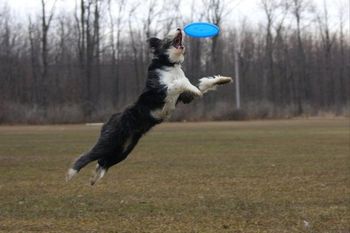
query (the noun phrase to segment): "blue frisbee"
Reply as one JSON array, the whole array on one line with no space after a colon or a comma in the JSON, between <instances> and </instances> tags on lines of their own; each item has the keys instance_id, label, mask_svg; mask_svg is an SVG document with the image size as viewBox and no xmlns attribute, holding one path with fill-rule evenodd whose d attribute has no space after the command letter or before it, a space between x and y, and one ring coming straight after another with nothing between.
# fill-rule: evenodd
<instances>
[{"instance_id":1,"label":"blue frisbee","mask_svg":"<svg viewBox=\"0 0 350 233\"><path fill-rule=\"evenodd\" d=\"M219 27L213 24L205 22L195 22L197 23L192 23L185 26L184 31L187 35L192 37L199 38L211 37L216 36L219 32L220 31Z\"/></svg>"}]
</instances>

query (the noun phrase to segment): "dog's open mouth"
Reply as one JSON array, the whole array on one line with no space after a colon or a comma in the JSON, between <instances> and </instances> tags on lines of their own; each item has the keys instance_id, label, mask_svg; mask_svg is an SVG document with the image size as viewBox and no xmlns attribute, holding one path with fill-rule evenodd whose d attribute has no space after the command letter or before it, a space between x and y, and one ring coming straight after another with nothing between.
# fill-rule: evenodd
<instances>
[{"instance_id":1,"label":"dog's open mouth","mask_svg":"<svg viewBox=\"0 0 350 233\"><path fill-rule=\"evenodd\" d=\"M177 49L183 49L184 47L182 43L182 33L180 30L177 35L174 39L173 42L173 46Z\"/></svg>"}]
</instances>

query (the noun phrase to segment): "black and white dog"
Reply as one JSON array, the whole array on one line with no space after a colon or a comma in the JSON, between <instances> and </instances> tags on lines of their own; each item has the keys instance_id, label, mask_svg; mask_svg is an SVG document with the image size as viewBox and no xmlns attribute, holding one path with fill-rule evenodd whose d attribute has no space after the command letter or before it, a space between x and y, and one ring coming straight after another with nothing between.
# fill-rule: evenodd
<instances>
[{"instance_id":1,"label":"black and white dog","mask_svg":"<svg viewBox=\"0 0 350 233\"><path fill-rule=\"evenodd\" d=\"M213 90L219 85L231 82L232 78L220 76L207 77L200 79L198 88L190 83L186 77L180 65L184 60L184 53L183 38L181 29L177 29L176 32L162 40L157 38L152 38L148 40L149 44L154 56L152 61L148 69L148 75L145 88L135 103L120 113L115 114L103 125L100 137L94 147L89 151L79 157L68 171L66 179L69 180L90 162L97 160L97 164L95 176L91 180L92 185L103 176L110 167L124 160L136 145L141 137L154 126L162 122L169 117L174 110L178 102L189 103L196 97L200 97L209 90Z\"/></svg>"}]
</instances>

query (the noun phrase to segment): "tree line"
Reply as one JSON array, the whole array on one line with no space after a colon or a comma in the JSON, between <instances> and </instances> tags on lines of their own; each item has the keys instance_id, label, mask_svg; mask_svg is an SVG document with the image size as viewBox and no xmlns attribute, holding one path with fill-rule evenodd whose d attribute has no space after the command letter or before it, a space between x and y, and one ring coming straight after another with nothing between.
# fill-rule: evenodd
<instances>
[{"instance_id":1,"label":"tree line","mask_svg":"<svg viewBox=\"0 0 350 233\"><path fill-rule=\"evenodd\" d=\"M0 123L48 123L95 121L105 120L108 115L121 110L136 99L143 88L147 72L147 67L151 59L146 40L153 36L162 37L177 27L196 21L209 21L221 27L221 35L208 39L185 38L186 54L184 69L191 82L196 83L200 77L216 74L221 74L235 77L235 53L238 54L238 62L240 78L241 108L237 109L235 105L235 91L234 84L222 88L217 92L212 92L201 100L197 100L189 106L181 105L172 120L196 120L288 117L328 113L343 115L349 113L350 73L350 50L349 33L346 28L346 9L340 10L336 19L330 16L326 2L322 9L316 9L311 0L260 0L259 7L264 14L265 20L256 26L247 19L242 19L238 22L230 19L231 11L240 4L223 0L205 0L188 2L191 14L186 16L181 14L183 2L179 0L165 1L148 0L143 2L119 0L76 0L74 10L64 11L56 6L57 1L38 0L42 4L39 15L16 18L9 7L4 5L0 11Z\"/></svg>"}]
</instances>

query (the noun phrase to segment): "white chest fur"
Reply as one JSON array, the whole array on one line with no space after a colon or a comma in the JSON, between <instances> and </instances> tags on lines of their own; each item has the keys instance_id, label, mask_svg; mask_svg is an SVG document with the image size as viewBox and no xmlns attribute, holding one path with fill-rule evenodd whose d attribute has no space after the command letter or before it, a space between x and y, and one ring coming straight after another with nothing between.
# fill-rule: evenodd
<instances>
[{"instance_id":1,"label":"white chest fur","mask_svg":"<svg viewBox=\"0 0 350 233\"><path fill-rule=\"evenodd\" d=\"M181 70L181 65L175 65L175 66L160 70L158 72L160 79L160 84L167 86L167 95L165 99L165 103L162 109L158 109L151 112L152 116L158 119L164 119L170 116L174 110L176 105L176 102L180 94L186 91L194 92L194 94L198 95L202 95L198 88L192 85L186 77L182 69Z\"/></svg>"},{"instance_id":2,"label":"white chest fur","mask_svg":"<svg viewBox=\"0 0 350 233\"><path fill-rule=\"evenodd\" d=\"M176 91L173 89L177 89L184 88L185 85L184 85L188 80L185 75L180 65L176 65L173 67L167 68L163 70L158 70L159 75L160 79L160 83L168 87L168 93L169 91L171 92Z\"/></svg>"}]
</instances>

